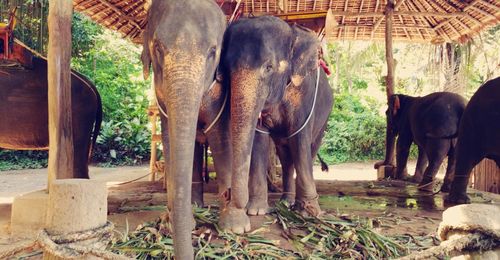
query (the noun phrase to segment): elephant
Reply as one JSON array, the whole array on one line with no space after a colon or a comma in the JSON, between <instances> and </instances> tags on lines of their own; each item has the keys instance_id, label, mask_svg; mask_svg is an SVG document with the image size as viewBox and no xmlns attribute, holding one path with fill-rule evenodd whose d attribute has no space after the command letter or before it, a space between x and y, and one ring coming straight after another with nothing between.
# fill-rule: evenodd
<instances>
[{"instance_id":1,"label":"elephant","mask_svg":"<svg viewBox=\"0 0 500 260\"><path fill-rule=\"evenodd\" d=\"M266 149L262 149L266 142L258 141L263 136L255 134L255 127L260 120L262 126L269 130L276 145L282 147L290 157L297 172L296 188L297 192L296 205L297 210L317 216L320 212L317 193L312 173L312 156L317 148L313 146L321 139L328 116L332 108L333 96L325 75L318 67L319 61L318 56L319 42L314 33L297 25L290 25L276 17L263 16L255 18L241 19L230 25L225 33L220 68L225 84L229 84L231 93L230 112L230 127L232 151L232 160L231 189L226 197L225 207L221 210L219 224L222 228L238 233L242 233L250 229L250 224L246 209L248 203L258 215L260 204L253 208L252 203L257 200L249 200L249 174L252 151L267 154ZM267 185L261 180L258 185L253 186L264 194ZM267 199L263 196L255 199L262 200Z\"/></svg>"},{"instance_id":2,"label":"elephant","mask_svg":"<svg viewBox=\"0 0 500 260\"><path fill-rule=\"evenodd\" d=\"M455 176L451 185L451 189L445 201L446 203L459 204L470 203L470 200L466 193L467 186L470 174L475 165L479 163L482 159L487 158L494 160L499 168L500 165L500 77L489 81L482 85L471 98L463 114L459 129L457 146L456 149L457 156Z\"/></svg>"},{"instance_id":3,"label":"elephant","mask_svg":"<svg viewBox=\"0 0 500 260\"><path fill-rule=\"evenodd\" d=\"M0 147L5 149L24 150L48 150L49 143L48 122L48 95L47 60L40 57L32 57L32 69L16 67L0 67ZM95 144L101 126L102 116L102 105L100 96L95 86L84 76L72 70L71 73L72 121L74 148L74 178L89 178L88 164L92 148Z\"/></svg>"},{"instance_id":4,"label":"elephant","mask_svg":"<svg viewBox=\"0 0 500 260\"><path fill-rule=\"evenodd\" d=\"M412 180L420 183L419 189L423 191L432 191L435 176L445 157L448 156L448 163L444 181L441 191L445 192L449 190L455 169L455 149L459 123L467 102L463 97L457 94L448 92L437 92L421 97L413 97L405 95L392 95L389 99L389 106L386 112L389 128L387 132L387 144L394 144L394 138L398 136L396 152L396 179L404 179L408 177L406 166L411 144L415 142L418 147L418 158L415 173ZM383 164L390 165L388 154L386 152L386 161L376 163L376 168ZM389 146L388 150L394 150Z\"/></svg>"},{"instance_id":5,"label":"elephant","mask_svg":"<svg viewBox=\"0 0 500 260\"><path fill-rule=\"evenodd\" d=\"M191 204L191 188L196 133L199 111L203 96L207 91L213 81L215 72L219 62L223 37L226 26L226 18L219 6L213 0L172 0L168 1L152 0L148 9L147 24L143 33L143 50L141 57L145 78L149 77L151 66L154 73L153 82L159 107L168 112L168 118L161 114L162 138L164 146L164 154L170 155L166 158L167 195L169 214L173 229L174 253L177 259L192 259L194 254L191 232L194 227Z\"/></svg>"}]
</instances>

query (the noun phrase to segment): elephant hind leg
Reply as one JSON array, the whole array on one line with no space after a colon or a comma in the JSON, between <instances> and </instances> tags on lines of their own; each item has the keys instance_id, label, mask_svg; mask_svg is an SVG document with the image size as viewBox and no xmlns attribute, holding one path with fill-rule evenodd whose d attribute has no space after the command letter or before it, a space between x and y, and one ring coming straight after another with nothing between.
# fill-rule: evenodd
<instances>
[{"instance_id":1,"label":"elephant hind leg","mask_svg":"<svg viewBox=\"0 0 500 260\"><path fill-rule=\"evenodd\" d=\"M191 198L191 203L196 205L200 207L204 207L203 192L203 151L204 146L196 141L195 145L193 165L192 185Z\"/></svg>"},{"instance_id":2,"label":"elephant hind leg","mask_svg":"<svg viewBox=\"0 0 500 260\"><path fill-rule=\"evenodd\" d=\"M418 157L416 166L415 173L412 178L411 181L416 183L420 183L422 181L425 169L426 169L428 163L428 159L424 149L422 147L418 147Z\"/></svg>"},{"instance_id":3,"label":"elephant hind leg","mask_svg":"<svg viewBox=\"0 0 500 260\"><path fill-rule=\"evenodd\" d=\"M450 144L449 145L449 140L437 139L432 139L427 141L426 147L426 153L429 160L429 164L426 169L422 180L419 185L419 190L424 191L433 191L433 187L434 179L444 159L448 153Z\"/></svg>"},{"instance_id":4,"label":"elephant hind leg","mask_svg":"<svg viewBox=\"0 0 500 260\"><path fill-rule=\"evenodd\" d=\"M450 148L448 154L448 159L446 173L444 178L444 182L441 188L441 192L449 192L449 191L451 187L451 183L453 180L455 174L456 160L456 139L452 139L454 140L450 140Z\"/></svg>"}]
</instances>

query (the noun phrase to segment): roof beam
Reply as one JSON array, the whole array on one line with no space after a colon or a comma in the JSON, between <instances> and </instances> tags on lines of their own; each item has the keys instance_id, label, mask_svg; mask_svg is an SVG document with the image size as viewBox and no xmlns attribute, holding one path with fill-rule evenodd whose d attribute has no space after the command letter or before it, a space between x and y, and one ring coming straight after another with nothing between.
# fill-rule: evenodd
<instances>
[{"instance_id":1,"label":"roof beam","mask_svg":"<svg viewBox=\"0 0 500 260\"><path fill-rule=\"evenodd\" d=\"M137 23L133 17L129 16L121 10L110 3L106 0L98 0L98 1L114 11L115 12L119 14L121 20L122 19L127 20L127 21L140 30L142 30L141 26Z\"/></svg>"},{"instance_id":2,"label":"roof beam","mask_svg":"<svg viewBox=\"0 0 500 260\"><path fill-rule=\"evenodd\" d=\"M394 11L393 13L394 15L405 16L425 16L445 18L450 18L467 16L468 15L464 12L455 12L451 13L437 12L421 12L401 11ZM336 16L355 17L384 17L384 13L382 12L358 12L360 13L341 11L332 11L332 14ZM326 12L325 10L325 14L326 16Z\"/></svg>"},{"instance_id":3,"label":"roof beam","mask_svg":"<svg viewBox=\"0 0 500 260\"><path fill-rule=\"evenodd\" d=\"M378 27L381 23L385 17L386 16L383 16L379 18L375 24L375 25L371 33L371 39L373 38L374 34ZM394 10L398 10L401 5L405 2L405 0L402 0L398 1L394 8ZM390 1L392 0L387 0Z\"/></svg>"}]
</instances>

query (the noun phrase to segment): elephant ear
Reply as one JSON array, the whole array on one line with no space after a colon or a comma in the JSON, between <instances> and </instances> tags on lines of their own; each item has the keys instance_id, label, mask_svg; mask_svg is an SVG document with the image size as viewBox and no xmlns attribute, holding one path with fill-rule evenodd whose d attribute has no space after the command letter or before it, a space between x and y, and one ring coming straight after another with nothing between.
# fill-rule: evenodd
<instances>
[{"instance_id":1,"label":"elephant ear","mask_svg":"<svg viewBox=\"0 0 500 260\"><path fill-rule=\"evenodd\" d=\"M293 36L292 39L292 46L291 57L292 70L291 81L295 86L299 86L307 75L309 73L318 67L318 51L320 46L317 38L313 31L298 25L292 25Z\"/></svg>"},{"instance_id":2,"label":"elephant ear","mask_svg":"<svg viewBox=\"0 0 500 260\"><path fill-rule=\"evenodd\" d=\"M398 95L393 95L392 102L392 114L393 116L397 115L398 111L399 110L401 106L400 104L400 100Z\"/></svg>"},{"instance_id":3,"label":"elephant ear","mask_svg":"<svg viewBox=\"0 0 500 260\"><path fill-rule=\"evenodd\" d=\"M151 58L148 46L145 44L143 45L143 50L141 55L141 59L143 66L143 76L146 81L149 77L150 73L151 62Z\"/></svg>"}]
</instances>

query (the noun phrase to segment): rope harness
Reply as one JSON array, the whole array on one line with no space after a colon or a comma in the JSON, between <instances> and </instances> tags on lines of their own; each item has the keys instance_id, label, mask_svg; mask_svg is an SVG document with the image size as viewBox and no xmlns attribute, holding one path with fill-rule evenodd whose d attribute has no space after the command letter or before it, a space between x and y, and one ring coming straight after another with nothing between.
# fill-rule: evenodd
<instances>
[{"instance_id":1,"label":"rope harness","mask_svg":"<svg viewBox=\"0 0 500 260\"><path fill-rule=\"evenodd\" d=\"M319 88L320 71L319 66L316 70L317 72L315 88L313 103L309 114L305 121L300 128L287 137L285 138L289 139L293 137L302 131L306 126L309 122L312 117L317 99L318 88ZM271 133L268 131L262 130L256 127L256 131L262 134L266 134L268 135ZM290 82L287 87L288 88L292 83L293 82Z\"/></svg>"},{"instance_id":2,"label":"rope harness","mask_svg":"<svg viewBox=\"0 0 500 260\"><path fill-rule=\"evenodd\" d=\"M218 113L214 119L203 131L204 134L207 134L215 125L219 120L222 115L227 102L229 91L227 91L226 90L224 99L220 109ZM159 103L157 97L156 92L154 92L154 95L155 101L157 104L158 108L160 112L163 116L168 119L168 114L163 109ZM210 84L209 90L213 88L217 81L218 80L214 80L211 85Z\"/></svg>"}]
</instances>

